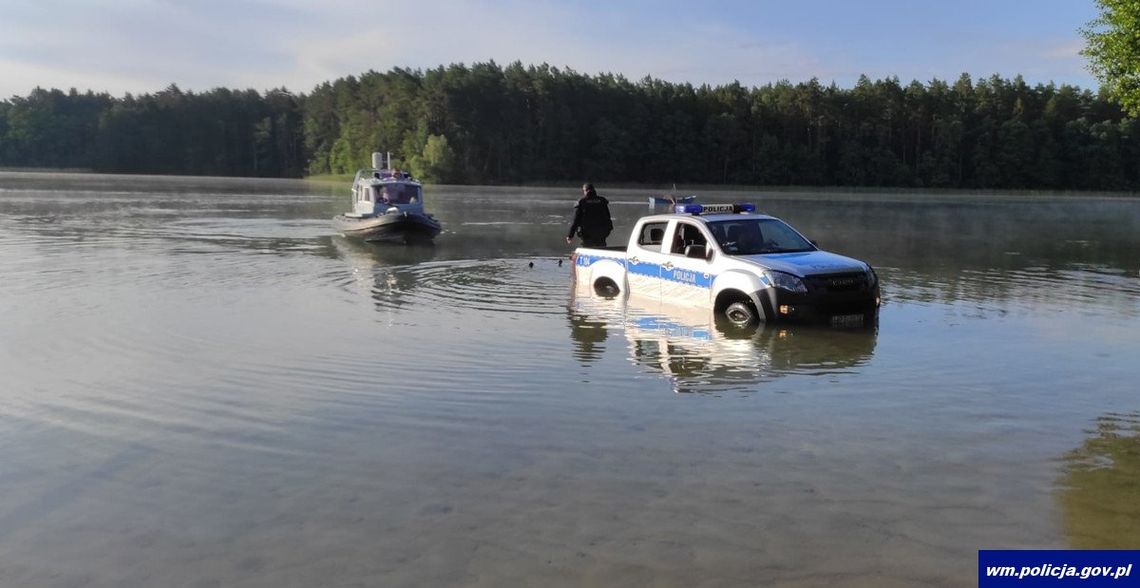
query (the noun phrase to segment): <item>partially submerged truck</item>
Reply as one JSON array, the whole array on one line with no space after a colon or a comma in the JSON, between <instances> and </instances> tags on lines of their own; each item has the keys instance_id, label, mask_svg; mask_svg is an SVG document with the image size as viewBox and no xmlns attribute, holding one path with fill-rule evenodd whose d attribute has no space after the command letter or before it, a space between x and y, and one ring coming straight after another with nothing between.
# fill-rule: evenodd
<instances>
[{"instance_id":1,"label":"partially submerged truck","mask_svg":"<svg viewBox=\"0 0 1140 588\"><path fill-rule=\"evenodd\" d=\"M879 279L869 263L821 250L816 244L776 217L758 213L752 204L705 205L678 204L673 213L645 216L635 224L626 247L577 248L572 255L574 278L579 283L590 284L599 295L618 296L633 292L646 297L659 297L672 303L713 308L714 312L723 314L733 325L743 326L763 322L805 322L830 324L836 326L870 326L876 324L881 301Z\"/></svg>"}]
</instances>

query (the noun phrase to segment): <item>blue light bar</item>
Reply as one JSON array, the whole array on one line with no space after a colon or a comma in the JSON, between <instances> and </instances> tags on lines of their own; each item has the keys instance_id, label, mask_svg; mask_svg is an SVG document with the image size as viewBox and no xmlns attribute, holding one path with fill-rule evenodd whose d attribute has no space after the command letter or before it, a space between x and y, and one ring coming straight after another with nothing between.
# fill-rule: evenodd
<instances>
[{"instance_id":1,"label":"blue light bar","mask_svg":"<svg viewBox=\"0 0 1140 588\"><path fill-rule=\"evenodd\" d=\"M675 213L680 214L690 214L697 215L701 214L703 207L699 204L679 204L675 206Z\"/></svg>"},{"instance_id":2,"label":"blue light bar","mask_svg":"<svg viewBox=\"0 0 1140 588\"><path fill-rule=\"evenodd\" d=\"M738 203L734 206L737 208L737 212L746 213L750 213L755 212L756 209L754 204L750 203Z\"/></svg>"}]
</instances>

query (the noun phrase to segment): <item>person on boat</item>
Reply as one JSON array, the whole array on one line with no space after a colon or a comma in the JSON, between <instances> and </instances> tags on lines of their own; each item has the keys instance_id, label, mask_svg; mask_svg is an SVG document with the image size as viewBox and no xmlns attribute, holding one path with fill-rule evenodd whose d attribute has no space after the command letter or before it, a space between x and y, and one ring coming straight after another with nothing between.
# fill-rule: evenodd
<instances>
[{"instance_id":1,"label":"person on boat","mask_svg":"<svg viewBox=\"0 0 1140 588\"><path fill-rule=\"evenodd\" d=\"M613 228L612 220L608 206L608 200L598 195L592 184L587 183L582 186L583 197L575 205L575 216L566 239L567 244L571 243L574 236L578 235L582 240L582 245L588 247L605 247L607 238Z\"/></svg>"}]
</instances>

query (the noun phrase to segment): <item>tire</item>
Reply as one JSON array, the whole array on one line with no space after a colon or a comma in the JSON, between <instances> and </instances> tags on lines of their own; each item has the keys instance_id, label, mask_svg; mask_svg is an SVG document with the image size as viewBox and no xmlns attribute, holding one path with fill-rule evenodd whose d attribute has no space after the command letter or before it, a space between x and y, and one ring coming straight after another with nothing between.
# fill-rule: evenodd
<instances>
[{"instance_id":1,"label":"tire","mask_svg":"<svg viewBox=\"0 0 1140 588\"><path fill-rule=\"evenodd\" d=\"M607 278L605 279L601 279L595 282L594 289L596 294L604 298L614 298L620 294L620 290L617 285Z\"/></svg>"},{"instance_id":2,"label":"tire","mask_svg":"<svg viewBox=\"0 0 1140 588\"><path fill-rule=\"evenodd\" d=\"M747 327L757 324L759 319L758 314L754 306L748 302L740 301L742 302L735 302L726 307L724 313L725 317L733 326L740 327Z\"/></svg>"}]
</instances>

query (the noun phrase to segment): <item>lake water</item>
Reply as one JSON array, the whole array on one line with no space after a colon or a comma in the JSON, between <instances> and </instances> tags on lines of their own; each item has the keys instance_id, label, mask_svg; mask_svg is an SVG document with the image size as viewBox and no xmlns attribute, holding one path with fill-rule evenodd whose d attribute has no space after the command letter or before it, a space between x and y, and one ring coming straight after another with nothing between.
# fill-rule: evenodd
<instances>
[{"instance_id":1,"label":"lake water","mask_svg":"<svg viewBox=\"0 0 1140 588\"><path fill-rule=\"evenodd\" d=\"M576 189L429 187L426 201L445 229L431 249L364 245L334 235L330 218L347 207L347 186L283 181L2 173L0 182L0 586L735 586L739 585L846 586L975 585L978 548L1140 548L1140 200L1126 198L704 192L705 202L754 201L830 249L872 262L883 281L884 305L877 331L759 328L741 335L648 302L603 300L573 289L563 242ZM613 202L618 242L645 208L646 192L600 188Z\"/></svg>"}]
</instances>

